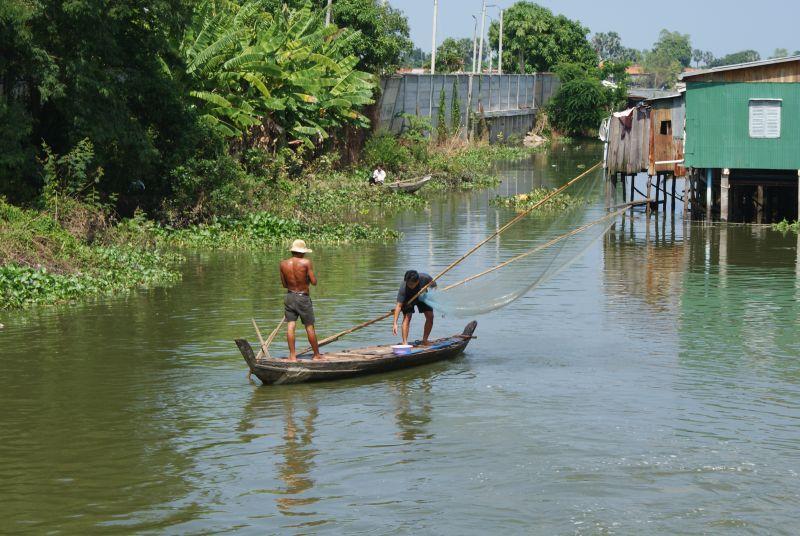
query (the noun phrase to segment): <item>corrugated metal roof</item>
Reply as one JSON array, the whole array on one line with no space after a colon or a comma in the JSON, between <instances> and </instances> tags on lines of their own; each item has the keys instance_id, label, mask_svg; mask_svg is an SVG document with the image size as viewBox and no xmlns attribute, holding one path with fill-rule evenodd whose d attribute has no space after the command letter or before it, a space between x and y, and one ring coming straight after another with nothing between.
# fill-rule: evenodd
<instances>
[{"instance_id":1,"label":"corrugated metal roof","mask_svg":"<svg viewBox=\"0 0 800 536\"><path fill-rule=\"evenodd\" d=\"M643 100L649 100L659 98L671 97L676 92L652 88L630 88L628 91L628 98L639 98Z\"/></svg>"},{"instance_id":2,"label":"corrugated metal roof","mask_svg":"<svg viewBox=\"0 0 800 536\"><path fill-rule=\"evenodd\" d=\"M800 61L800 56L796 55L781 58L777 58L737 64L723 66L707 69L682 73L679 78L683 80L697 76L720 72L758 67L791 62Z\"/></svg>"}]
</instances>

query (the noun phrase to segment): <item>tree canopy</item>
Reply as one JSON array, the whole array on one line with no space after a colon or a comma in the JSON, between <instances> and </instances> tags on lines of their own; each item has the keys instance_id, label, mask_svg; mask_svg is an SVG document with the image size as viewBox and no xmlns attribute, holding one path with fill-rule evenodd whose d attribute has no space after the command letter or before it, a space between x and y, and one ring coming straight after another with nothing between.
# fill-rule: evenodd
<instances>
[{"instance_id":1,"label":"tree canopy","mask_svg":"<svg viewBox=\"0 0 800 536\"><path fill-rule=\"evenodd\" d=\"M598 56L601 61L608 61L608 60L620 62L626 61L631 62L638 62L642 54L637 50L623 46L620 36L617 32L612 31L606 33L602 32L596 33L592 38L591 43Z\"/></svg>"},{"instance_id":2,"label":"tree canopy","mask_svg":"<svg viewBox=\"0 0 800 536\"><path fill-rule=\"evenodd\" d=\"M739 52L728 54L712 61L709 65L711 67L717 67L755 61L759 61L761 58L760 54L754 50L744 50Z\"/></svg>"},{"instance_id":3,"label":"tree canopy","mask_svg":"<svg viewBox=\"0 0 800 536\"><path fill-rule=\"evenodd\" d=\"M550 71L559 63L579 63L589 65L597 65L597 56L587 38L589 30L578 22L561 15L554 15L552 11L533 2L521 1L516 3L504 12L503 71L513 73L526 73ZM492 49L497 49L499 42L499 21L492 21L489 30L489 41Z\"/></svg>"},{"instance_id":4,"label":"tree canopy","mask_svg":"<svg viewBox=\"0 0 800 536\"><path fill-rule=\"evenodd\" d=\"M339 27L358 31L359 35L350 42L346 54L356 56L359 60L357 67L361 70L377 74L394 73L401 64L403 57L412 50L412 43L409 37L409 26L406 18L401 11L380 0L334 0L332 4L332 22ZM272 13L278 12L284 5L294 10L306 8L322 14L327 2L323 0L265 0L265 9Z\"/></svg>"},{"instance_id":5,"label":"tree canopy","mask_svg":"<svg viewBox=\"0 0 800 536\"><path fill-rule=\"evenodd\" d=\"M437 49L436 64L436 68L437 72L451 72L471 70L472 66L473 47L472 40L468 38L455 39L447 37Z\"/></svg>"}]
</instances>

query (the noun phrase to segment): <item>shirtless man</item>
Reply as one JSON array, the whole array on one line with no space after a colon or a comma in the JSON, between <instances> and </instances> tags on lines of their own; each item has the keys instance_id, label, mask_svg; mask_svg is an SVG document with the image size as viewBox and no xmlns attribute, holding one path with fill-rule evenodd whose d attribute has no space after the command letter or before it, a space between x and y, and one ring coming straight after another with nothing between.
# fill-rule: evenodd
<instances>
[{"instance_id":1,"label":"shirtless man","mask_svg":"<svg viewBox=\"0 0 800 536\"><path fill-rule=\"evenodd\" d=\"M318 344L314 326L315 321L313 307L309 294L309 283L316 286L317 281L311 260L304 258L305 254L313 251L307 248L304 240L295 240L291 246L292 257L280 262L280 274L282 286L288 290L285 299L285 318L287 322L287 336L289 351L288 361L296 361L295 336L296 323L298 316L302 321L314 353L313 359L322 359Z\"/></svg>"}]
</instances>

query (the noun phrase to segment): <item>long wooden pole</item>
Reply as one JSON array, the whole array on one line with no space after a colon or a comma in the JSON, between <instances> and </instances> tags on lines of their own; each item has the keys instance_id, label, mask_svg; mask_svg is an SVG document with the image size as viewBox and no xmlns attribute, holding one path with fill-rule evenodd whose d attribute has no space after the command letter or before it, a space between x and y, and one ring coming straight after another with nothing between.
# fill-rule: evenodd
<instances>
[{"instance_id":1,"label":"long wooden pole","mask_svg":"<svg viewBox=\"0 0 800 536\"><path fill-rule=\"evenodd\" d=\"M513 218L508 222L474 246L463 255L454 261L434 277L429 283L425 285L411 298L405 303L410 303L415 300L440 278L488 242L521 220L530 213L586 176L602 165L602 162L598 162L579 175L557 189L547 195L538 202ZM373 319L318 341L320 347L335 341L346 335L385 319L393 315L394 309ZM309 346L297 354L300 355L312 350Z\"/></svg>"}]
</instances>

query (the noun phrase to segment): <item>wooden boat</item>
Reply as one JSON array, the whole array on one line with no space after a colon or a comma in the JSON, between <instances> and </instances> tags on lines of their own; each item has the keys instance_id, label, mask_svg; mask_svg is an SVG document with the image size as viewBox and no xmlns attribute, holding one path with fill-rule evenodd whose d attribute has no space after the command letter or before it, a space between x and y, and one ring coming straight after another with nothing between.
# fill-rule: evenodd
<instances>
[{"instance_id":1,"label":"wooden boat","mask_svg":"<svg viewBox=\"0 0 800 536\"><path fill-rule=\"evenodd\" d=\"M377 373L423 365L457 356L466 348L478 323L473 321L467 325L462 333L454 336L433 341L429 347L415 346L408 355L394 355L390 345L375 346L324 353L324 359L315 360L299 358L297 362L283 359L257 359L251 344L246 339L236 339L235 341L252 373L265 384L284 384L331 380L361 375Z\"/></svg>"},{"instance_id":2,"label":"wooden boat","mask_svg":"<svg viewBox=\"0 0 800 536\"><path fill-rule=\"evenodd\" d=\"M430 174L419 179L415 179L402 181L397 181L390 183L386 183L384 186L394 191L401 191L409 193L415 192L424 186L428 182L433 178Z\"/></svg>"}]
</instances>

